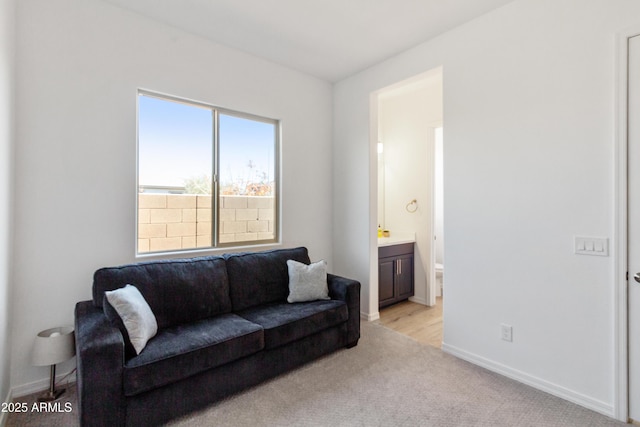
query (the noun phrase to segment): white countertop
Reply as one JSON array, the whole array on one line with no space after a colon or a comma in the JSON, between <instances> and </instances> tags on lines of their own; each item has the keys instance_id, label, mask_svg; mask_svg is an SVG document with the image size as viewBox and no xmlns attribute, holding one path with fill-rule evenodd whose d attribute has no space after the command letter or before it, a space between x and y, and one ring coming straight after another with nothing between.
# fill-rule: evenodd
<instances>
[{"instance_id":1,"label":"white countertop","mask_svg":"<svg viewBox=\"0 0 640 427\"><path fill-rule=\"evenodd\" d=\"M378 237L378 247L382 247L407 243L415 243L415 233L397 233L391 232L389 237Z\"/></svg>"}]
</instances>

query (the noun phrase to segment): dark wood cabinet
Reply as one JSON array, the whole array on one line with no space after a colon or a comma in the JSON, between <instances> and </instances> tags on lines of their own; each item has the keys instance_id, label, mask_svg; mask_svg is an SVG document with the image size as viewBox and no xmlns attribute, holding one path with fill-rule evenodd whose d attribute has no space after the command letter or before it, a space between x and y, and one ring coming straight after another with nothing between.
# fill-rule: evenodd
<instances>
[{"instance_id":1,"label":"dark wood cabinet","mask_svg":"<svg viewBox=\"0 0 640 427\"><path fill-rule=\"evenodd\" d=\"M406 243L401 244L381 247L378 248L379 264L379 308L381 308L406 299L414 295L414 243Z\"/></svg>"}]
</instances>

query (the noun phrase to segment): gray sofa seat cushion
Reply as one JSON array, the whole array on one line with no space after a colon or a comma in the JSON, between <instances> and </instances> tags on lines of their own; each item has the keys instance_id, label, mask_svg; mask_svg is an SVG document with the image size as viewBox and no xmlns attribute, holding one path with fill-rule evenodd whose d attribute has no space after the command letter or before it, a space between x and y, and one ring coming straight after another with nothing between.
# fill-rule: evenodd
<instances>
[{"instance_id":1,"label":"gray sofa seat cushion","mask_svg":"<svg viewBox=\"0 0 640 427\"><path fill-rule=\"evenodd\" d=\"M261 325L264 329L265 348L270 349L278 347L344 322L348 319L348 309L345 302L336 300L321 300L312 302L296 303L274 303L264 306L252 307L237 314L254 323Z\"/></svg>"},{"instance_id":2,"label":"gray sofa seat cushion","mask_svg":"<svg viewBox=\"0 0 640 427\"><path fill-rule=\"evenodd\" d=\"M234 312L264 304L286 300L289 293L289 282L287 260L294 260L306 264L310 263L307 248L300 247L292 249L283 249L253 253L229 254L225 255L229 280L230 294Z\"/></svg>"},{"instance_id":3,"label":"gray sofa seat cushion","mask_svg":"<svg viewBox=\"0 0 640 427\"><path fill-rule=\"evenodd\" d=\"M99 269L94 273L93 292L93 299L95 307L102 307L104 292L120 288L128 284L134 285L140 291L156 318L159 329L170 327L211 317L220 314L231 312L231 302L229 294L229 284L225 260L221 257L214 256L177 260L161 260Z\"/></svg>"},{"instance_id":4,"label":"gray sofa seat cushion","mask_svg":"<svg viewBox=\"0 0 640 427\"><path fill-rule=\"evenodd\" d=\"M126 361L124 369L124 395L131 396L177 381L257 352L264 348L264 336L262 327L234 314L225 314L212 318L160 330L156 336L149 341L141 354Z\"/></svg>"}]
</instances>

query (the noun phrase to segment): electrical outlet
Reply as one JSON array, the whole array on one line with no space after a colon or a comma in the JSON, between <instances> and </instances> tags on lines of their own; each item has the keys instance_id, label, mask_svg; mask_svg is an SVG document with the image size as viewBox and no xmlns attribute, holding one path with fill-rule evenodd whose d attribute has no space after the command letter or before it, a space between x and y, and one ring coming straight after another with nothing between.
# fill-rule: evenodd
<instances>
[{"instance_id":1,"label":"electrical outlet","mask_svg":"<svg viewBox=\"0 0 640 427\"><path fill-rule=\"evenodd\" d=\"M502 324L500 325L501 329L501 336L502 340L510 342L514 341L513 340L513 335L512 337L513 329L511 325Z\"/></svg>"}]
</instances>

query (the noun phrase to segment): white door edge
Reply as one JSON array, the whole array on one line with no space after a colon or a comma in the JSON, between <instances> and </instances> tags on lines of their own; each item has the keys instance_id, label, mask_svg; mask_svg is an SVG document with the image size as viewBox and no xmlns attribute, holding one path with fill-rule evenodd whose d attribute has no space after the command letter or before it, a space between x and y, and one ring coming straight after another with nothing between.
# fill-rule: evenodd
<instances>
[{"instance_id":1,"label":"white door edge","mask_svg":"<svg viewBox=\"0 0 640 427\"><path fill-rule=\"evenodd\" d=\"M614 346L614 390L613 403L616 419L627 423L629 416L629 378L628 355L628 262L627 191L628 193L627 168L628 160L627 139L628 61L629 39L640 34L640 25L623 31L616 35L616 69L615 78L616 92L615 115L616 119L615 134L615 152L614 159L615 163L614 190L614 234L616 242L612 245L614 266L613 272L614 312L613 332Z\"/></svg>"}]
</instances>

